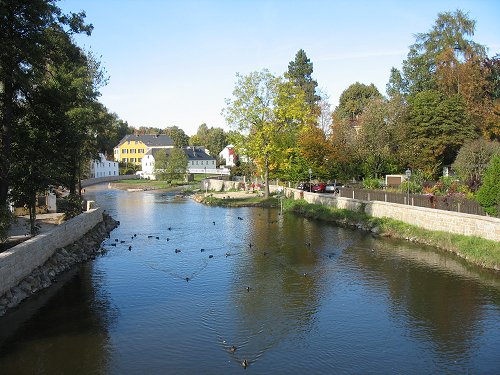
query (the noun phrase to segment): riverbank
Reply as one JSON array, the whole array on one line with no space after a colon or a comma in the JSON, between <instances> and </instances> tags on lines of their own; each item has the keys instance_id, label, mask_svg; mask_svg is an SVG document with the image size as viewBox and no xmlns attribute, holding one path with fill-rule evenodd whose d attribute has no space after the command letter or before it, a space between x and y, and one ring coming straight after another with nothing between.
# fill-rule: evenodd
<instances>
[{"instance_id":1,"label":"riverbank","mask_svg":"<svg viewBox=\"0 0 500 375\"><path fill-rule=\"evenodd\" d=\"M35 269L16 286L12 287L4 295L0 296L0 317L4 315L8 309L14 308L25 299L42 290L47 288L57 281L59 275L67 271L76 265L94 258L104 252L100 245L113 229L117 227L118 222L108 215L103 213L103 220L80 239L72 244L58 249L55 252L45 263Z\"/></svg>"},{"instance_id":2,"label":"riverbank","mask_svg":"<svg viewBox=\"0 0 500 375\"><path fill-rule=\"evenodd\" d=\"M280 203L276 197L265 198L261 195L257 193L241 192L223 192L224 193L197 194L192 198L196 201L210 206L231 207L265 207L272 208L279 207Z\"/></svg>"},{"instance_id":3,"label":"riverbank","mask_svg":"<svg viewBox=\"0 0 500 375\"><path fill-rule=\"evenodd\" d=\"M432 231L389 218L376 218L363 213L321 205L307 203L303 200L296 200L284 199L283 206L285 212L289 212L317 220L332 222L338 225L352 227L369 232L375 235L403 239L411 242L428 245L433 247L451 252L473 264L496 271L500 271L500 243L495 241L483 239L478 237L468 236L439 231ZM248 193L238 193L228 192L220 194L210 194L210 196L197 195L195 200L201 203L214 206L234 207L255 206L278 207L280 203L277 198L264 198L253 196L248 196Z\"/></svg>"}]
</instances>

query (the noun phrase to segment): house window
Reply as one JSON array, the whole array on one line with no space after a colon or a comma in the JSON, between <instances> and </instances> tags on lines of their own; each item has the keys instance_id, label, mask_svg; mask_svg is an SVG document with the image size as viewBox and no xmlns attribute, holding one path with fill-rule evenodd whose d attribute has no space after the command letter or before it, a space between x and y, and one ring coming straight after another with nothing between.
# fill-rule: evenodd
<instances>
[{"instance_id":1,"label":"house window","mask_svg":"<svg viewBox=\"0 0 500 375\"><path fill-rule=\"evenodd\" d=\"M122 162L126 162L124 163L128 162L128 158L122 158Z\"/></svg>"},{"instance_id":2,"label":"house window","mask_svg":"<svg viewBox=\"0 0 500 375\"><path fill-rule=\"evenodd\" d=\"M137 158L138 162L142 162L142 158L138 158L138 160Z\"/></svg>"},{"instance_id":3,"label":"house window","mask_svg":"<svg viewBox=\"0 0 500 375\"><path fill-rule=\"evenodd\" d=\"M111 163L108 163L108 167L111 167Z\"/></svg>"},{"instance_id":4,"label":"house window","mask_svg":"<svg viewBox=\"0 0 500 375\"><path fill-rule=\"evenodd\" d=\"M123 154L127 154L128 152L128 150L127 149L123 149L122 152Z\"/></svg>"},{"instance_id":5,"label":"house window","mask_svg":"<svg viewBox=\"0 0 500 375\"><path fill-rule=\"evenodd\" d=\"M138 149L138 153L144 153L144 149Z\"/></svg>"},{"instance_id":6,"label":"house window","mask_svg":"<svg viewBox=\"0 0 500 375\"><path fill-rule=\"evenodd\" d=\"M130 158L130 162L136 163L134 162L136 162L136 158Z\"/></svg>"},{"instance_id":7,"label":"house window","mask_svg":"<svg viewBox=\"0 0 500 375\"><path fill-rule=\"evenodd\" d=\"M136 153L136 149L130 149L130 153Z\"/></svg>"}]
</instances>

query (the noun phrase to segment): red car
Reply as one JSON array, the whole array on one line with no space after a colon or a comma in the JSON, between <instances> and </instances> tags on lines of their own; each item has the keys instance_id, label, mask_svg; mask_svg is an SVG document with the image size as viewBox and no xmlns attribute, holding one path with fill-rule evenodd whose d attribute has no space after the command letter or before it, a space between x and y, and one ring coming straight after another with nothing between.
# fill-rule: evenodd
<instances>
[{"instance_id":1,"label":"red car","mask_svg":"<svg viewBox=\"0 0 500 375\"><path fill-rule=\"evenodd\" d=\"M311 191L312 189L312 192L324 193L326 190L326 184L324 183L313 184Z\"/></svg>"}]
</instances>

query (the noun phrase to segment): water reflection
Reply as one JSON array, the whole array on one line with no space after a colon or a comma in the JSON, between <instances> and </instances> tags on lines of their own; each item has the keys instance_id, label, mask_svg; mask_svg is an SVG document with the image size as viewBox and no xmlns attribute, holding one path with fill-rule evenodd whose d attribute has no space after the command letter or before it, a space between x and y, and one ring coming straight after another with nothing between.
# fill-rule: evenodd
<instances>
[{"instance_id":1,"label":"water reflection","mask_svg":"<svg viewBox=\"0 0 500 375\"><path fill-rule=\"evenodd\" d=\"M500 283L497 275L481 271L451 256L404 242L373 238L366 234L260 208L226 208L207 207L171 194L117 191L97 187L88 189L88 194L122 223L104 243L108 253L82 269L10 333L0 346L0 373L29 373L36 369L50 369L52 373L63 372L71 365L80 367L83 373L131 373L176 374L206 373L229 374L242 369L241 362L246 358L250 364L249 370L258 373L420 373L457 372L494 373L500 366L497 353L500 349ZM65 360L57 361L52 348L63 354Z\"/></svg>"},{"instance_id":2,"label":"water reflection","mask_svg":"<svg viewBox=\"0 0 500 375\"><path fill-rule=\"evenodd\" d=\"M109 365L109 331L116 321L118 313L111 305L102 284L104 280L102 272L94 269L92 262L80 267L79 272L72 272L66 276L67 280L60 280L64 285L55 285L32 300L23 305L21 309L10 314L4 320L0 320L0 374L34 374L75 373L75 367L82 373L97 373L105 371Z\"/></svg>"}]
</instances>

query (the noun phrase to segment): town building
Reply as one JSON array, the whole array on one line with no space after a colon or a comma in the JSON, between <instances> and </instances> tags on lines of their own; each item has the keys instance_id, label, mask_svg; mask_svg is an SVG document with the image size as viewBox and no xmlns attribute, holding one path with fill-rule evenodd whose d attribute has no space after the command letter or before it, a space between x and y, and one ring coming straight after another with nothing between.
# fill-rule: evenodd
<instances>
[{"instance_id":1,"label":"town building","mask_svg":"<svg viewBox=\"0 0 500 375\"><path fill-rule=\"evenodd\" d=\"M89 178L97 178L113 176L119 176L119 167L118 162L107 160L105 155L99 152L99 159L90 161L90 169Z\"/></svg>"},{"instance_id":2,"label":"town building","mask_svg":"<svg viewBox=\"0 0 500 375\"><path fill-rule=\"evenodd\" d=\"M230 144L225 147L219 154L220 158L225 160L225 166L227 167L231 167L235 166L237 161L238 161L238 155L235 153L234 146Z\"/></svg>"},{"instance_id":3,"label":"town building","mask_svg":"<svg viewBox=\"0 0 500 375\"><path fill-rule=\"evenodd\" d=\"M124 137L114 149L114 160L119 162L132 164L140 166L143 158L146 153L153 148L160 149L164 148L166 149L170 149L174 147L174 141L168 136L163 134L147 135L132 134Z\"/></svg>"}]
</instances>

